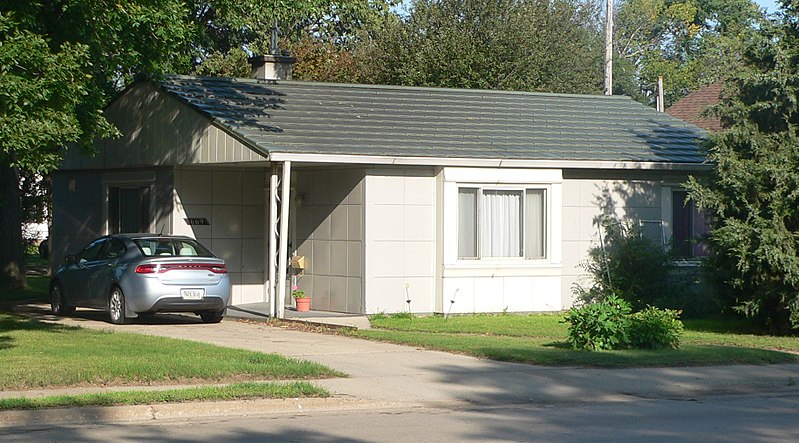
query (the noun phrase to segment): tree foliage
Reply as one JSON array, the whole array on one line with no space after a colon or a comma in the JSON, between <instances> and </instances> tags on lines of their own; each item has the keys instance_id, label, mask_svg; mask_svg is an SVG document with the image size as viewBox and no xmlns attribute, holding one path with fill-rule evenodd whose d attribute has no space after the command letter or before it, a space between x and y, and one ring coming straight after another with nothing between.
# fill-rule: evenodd
<instances>
[{"instance_id":1,"label":"tree foliage","mask_svg":"<svg viewBox=\"0 0 799 443\"><path fill-rule=\"evenodd\" d=\"M713 252L710 265L726 291L728 303L774 332L785 332L799 328L799 133L799 17L799 6L794 2L784 2L783 15L772 24L763 27L759 38L749 46L745 54L745 69L727 81L729 88L726 99L717 111L728 129L713 136L708 147L709 158L714 165L713 174L703 179L694 179L690 182L691 196L699 206L710 211L712 232L710 242Z\"/></svg>"},{"instance_id":2,"label":"tree foliage","mask_svg":"<svg viewBox=\"0 0 799 443\"><path fill-rule=\"evenodd\" d=\"M102 109L119 88L141 73L153 75L176 69L188 60L186 46L193 26L186 20L188 14L182 3L173 0L123 1L94 1L68 0L57 2L35 1L0 1L0 201L4 215L0 223L0 285L7 287L25 286L21 228L22 218L19 193L20 173L46 173L58 167L66 145L73 143L88 149L96 137L113 136L117 130L102 116Z\"/></svg>"},{"instance_id":3,"label":"tree foliage","mask_svg":"<svg viewBox=\"0 0 799 443\"><path fill-rule=\"evenodd\" d=\"M265 54L274 52L271 43L272 28L277 26L279 32L281 49L302 52L295 68L300 78L308 80L323 80L327 77L337 78L344 74L335 74L336 65L335 60L326 72L317 73L321 64L328 64L320 57L324 55L335 56L342 54L351 57L351 49L366 29L377 29L398 0L196 0L190 4L190 10L194 11L193 20L198 28L198 35L193 43L198 63L194 72L201 75L249 76L249 67L243 54Z\"/></svg>"},{"instance_id":4,"label":"tree foliage","mask_svg":"<svg viewBox=\"0 0 799 443\"><path fill-rule=\"evenodd\" d=\"M653 104L657 93L657 76L663 76L665 85L665 105L669 105L692 90L720 79L734 67L740 65L746 43L752 39L764 19L762 11L753 0L623 0L619 5L615 18L615 48L620 57L615 64L614 91L632 96L643 103Z\"/></svg>"},{"instance_id":5,"label":"tree foliage","mask_svg":"<svg viewBox=\"0 0 799 443\"><path fill-rule=\"evenodd\" d=\"M583 93L595 93L601 91L602 75L602 43L596 26L597 12L592 3L562 0L415 0L410 3L408 16L384 20L380 32L375 32L359 47L357 57L366 61L364 79L373 83L407 85Z\"/></svg>"}]
</instances>

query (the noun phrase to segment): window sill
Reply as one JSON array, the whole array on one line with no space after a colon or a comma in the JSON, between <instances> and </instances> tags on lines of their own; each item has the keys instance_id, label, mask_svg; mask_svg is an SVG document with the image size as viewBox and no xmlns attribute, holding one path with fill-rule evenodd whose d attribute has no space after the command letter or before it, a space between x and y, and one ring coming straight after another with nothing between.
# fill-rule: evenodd
<instances>
[{"instance_id":1,"label":"window sill","mask_svg":"<svg viewBox=\"0 0 799 443\"><path fill-rule=\"evenodd\" d=\"M445 277L484 276L494 277L511 276L521 276L540 275L544 276L561 275L562 267L561 263L551 263L547 261L483 261L475 260L473 263L460 261L456 263L445 264L443 275Z\"/></svg>"}]
</instances>

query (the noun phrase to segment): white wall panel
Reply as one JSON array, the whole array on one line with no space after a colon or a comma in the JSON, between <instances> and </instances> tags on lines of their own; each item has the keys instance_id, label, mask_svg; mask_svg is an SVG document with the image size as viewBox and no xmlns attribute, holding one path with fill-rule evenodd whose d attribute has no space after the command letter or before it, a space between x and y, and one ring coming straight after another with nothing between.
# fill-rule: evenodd
<instances>
[{"instance_id":1,"label":"white wall panel","mask_svg":"<svg viewBox=\"0 0 799 443\"><path fill-rule=\"evenodd\" d=\"M368 170L365 180L365 241L366 313L407 311L406 296L411 296L413 312L427 313L435 311L435 283L436 187L435 171L431 168L418 169L414 168L404 169L393 168Z\"/></svg>"}]
</instances>

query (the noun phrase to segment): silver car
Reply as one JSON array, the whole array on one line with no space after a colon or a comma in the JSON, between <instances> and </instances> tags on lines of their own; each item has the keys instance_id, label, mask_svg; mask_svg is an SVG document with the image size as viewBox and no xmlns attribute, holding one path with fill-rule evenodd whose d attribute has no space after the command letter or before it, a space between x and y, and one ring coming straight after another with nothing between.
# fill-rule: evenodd
<instances>
[{"instance_id":1,"label":"silver car","mask_svg":"<svg viewBox=\"0 0 799 443\"><path fill-rule=\"evenodd\" d=\"M77 306L107 310L112 323L121 324L128 319L159 312L192 312L200 316L205 323L217 323L224 317L231 293L230 280L225 262L191 237L150 234L115 234L96 239L76 254L66 256L64 264L55 272L50 285L51 312L61 315L72 313Z\"/></svg>"}]
</instances>

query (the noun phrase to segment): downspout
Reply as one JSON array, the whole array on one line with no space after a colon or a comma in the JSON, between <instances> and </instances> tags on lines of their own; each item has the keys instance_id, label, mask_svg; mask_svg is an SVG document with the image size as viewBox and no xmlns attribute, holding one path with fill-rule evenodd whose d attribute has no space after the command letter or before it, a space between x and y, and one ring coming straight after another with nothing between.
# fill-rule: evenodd
<instances>
[{"instance_id":1,"label":"downspout","mask_svg":"<svg viewBox=\"0 0 799 443\"><path fill-rule=\"evenodd\" d=\"M278 312L277 307L277 287L276 272L277 266L278 214L277 212L278 208L277 202L278 198L278 178L276 165L273 163L270 177L269 188L269 197L270 207L269 211L268 240L268 280L269 284L268 289L268 301L270 304L270 316L276 317Z\"/></svg>"},{"instance_id":2,"label":"downspout","mask_svg":"<svg viewBox=\"0 0 799 443\"><path fill-rule=\"evenodd\" d=\"M283 166L281 188L281 195L280 222L278 270L277 293L275 298L277 318L284 318L287 270L288 250L289 211L291 164L291 161L284 161Z\"/></svg>"}]
</instances>

